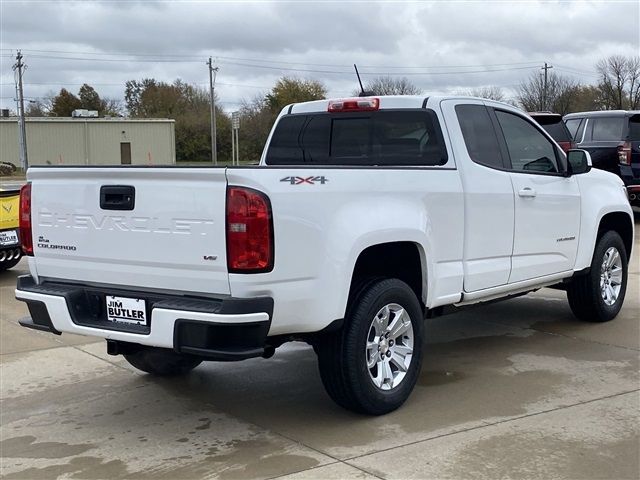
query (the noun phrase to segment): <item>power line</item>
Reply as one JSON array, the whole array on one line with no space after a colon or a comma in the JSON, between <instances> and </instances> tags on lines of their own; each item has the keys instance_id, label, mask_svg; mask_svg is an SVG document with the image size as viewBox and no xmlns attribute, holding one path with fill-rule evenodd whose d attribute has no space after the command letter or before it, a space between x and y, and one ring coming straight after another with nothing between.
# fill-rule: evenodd
<instances>
[{"instance_id":1,"label":"power line","mask_svg":"<svg viewBox=\"0 0 640 480\"><path fill-rule=\"evenodd\" d=\"M58 82L26 82L24 83L30 85L47 86L81 86L85 84L88 84L92 86L122 86L126 83L126 79L125 81L118 83L95 83L90 81L86 81L81 83L69 82L62 81ZM259 86L255 85L220 82L216 81L216 85L232 86L239 87L244 87L260 89L269 89L273 87L269 86ZM203 86L208 85L208 82L194 82L195 84Z\"/></svg>"},{"instance_id":2,"label":"power line","mask_svg":"<svg viewBox=\"0 0 640 480\"><path fill-rule=\"evenodd\" d=\"M137 57L168 58L174 59L169 61L182 61L187 58L201 61L203 55L165 54L167 53L149 54L118 52L84 52L57 50L44 50L31 49L22 51L26 52L83 55L114 56ZM425 66L408 66L386 65L362 65L361 68L379 68L402 69L458 68L490 67L524 65L537 65L541 63L540 61L528 61L526 62L514 62L487 64L449 65ZM256 59L241 57L223 56L210 52L209 55L216 59L232 60L236 61L290 65L299 65L329 67L351 68L350 64L332 64L301 62L295 62L272 59ZM121 59L110 59L110 61L121 61Z\"/></svg>"},{"instance_id":3,"label":"power line","mask_svg":"<svg viewBox=\"0 0 640 480\"><path fill-rule=\"evenodd\" d=\"M369 75L408 75L412 76L421 75L440 75L486 73L537 68L533 62L512 63L480 65L433 66L367 66L362 68L386 68L398 70L407 69L423 69L472 68L485 67L479 70L437 71L415 72L383 72L379 71L363 72ZM225 59L217 63L252 68L310 73L352 75L351 70L324 70L301 68L282 67L274 64L291 65L302 65L350 68L346 66L340 65L316 64L278 61L254 60L234 61L235 57L227 57L217 56L216 59ZM106 62L122 62L128 60L117 58L73 57L66 56L33 54L29 57L45 60L60 60ZM130 61L152 63L201 63L197 60L188 60L184 58L166 58L158 55L159 58L141 59L130 59ZM266 65L251 63L243 63L247 61L269 63L273 65ZM527 65L525 66L514 66L516 65Z\"/></svg>"},{"instance_id":4,"label":"power line","mask_svg":"<svg viewBox=\"0 0 640 480\"><path fill-rule=\"evenodd\" d=\"M446 71L412 72L362 72L368 75L409 75L413 76L422 75L439 75L462 74L486 73L537 68L535 65L527 66L496 68L487 68L479 70ZM301 68L295 68L267 65L262 65L231 61L228 60L223 62L217 62L221 64L232 65L250 68L254 68L284 71L289 71L309 73L352 75L351 71L322 70ZM118 62L122 63L123 59L88 58L84 57L70 57L56 56L30 55L30 58L37 58L47 60L60 60L83 61L106 62ZM197 64L201 62L195 60L173 59L136 59L135 62L158 63L190 63ZM390 67L393 68L439 68L435 67Z\"/></svg>"},{"instance_id":5,"label":"power line","mask_svg":"<svg viewBox=\"0 0 640 480\"><path fill-rule=\"evenodd\" d=\"M498 72L514 70L521 70L537 68L537 66L527 66L525 67L518 67L500 68L476 70L454 71L432 72L362 72L368 75L405 76L416 76L465 74L486 73ZM292 71L310 73L338 74L347 75L354 75L351 71L316 70L314 69L298 69L283 67L278 67L263 65L256 65L227 61L220 64L233 65L254 68L258 68L283 71Z\"/></svg>"},{"instance_id":6,"label":"power line","mask_svg":"<svg viewBox=\"0 0 640 480\"><path fill-rule=\"evenodd\" d=\"M568 73L570 73L576 75L584 75L594 77L600 77L600 75L594 71L587 71L575 69L570 67L566 67L556 64L556 68L561 71Z\"/></svg>"}]
</instances>

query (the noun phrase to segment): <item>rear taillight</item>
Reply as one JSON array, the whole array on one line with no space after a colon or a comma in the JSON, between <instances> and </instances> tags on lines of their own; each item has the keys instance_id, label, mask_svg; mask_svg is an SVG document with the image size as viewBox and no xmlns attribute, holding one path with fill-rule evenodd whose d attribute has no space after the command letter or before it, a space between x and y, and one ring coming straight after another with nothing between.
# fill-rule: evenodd
<instances>
[{"instance_id":1,"label":"rear taillight","mask_svg":"<svg viewBox=\"0 0 640 480\"><path fill-rule=\"evenodd\" d=\"M25 255L33 256L32 224L31 223L31 184L27 183L20 189L19 216L19 229L22 249Z\"/></svg>"},{"instance_id":2,"label":"rear taillight","mask_svg":"<svg viewBox=\"0 0 640 480\"><path fill-rule=\"evenodd\" d=\"M227 191L226 216L227 263L229 273L261 273L273 270L274 252L273 226L270 201L265 194L246 187L228 187Z\"/></svg>"},{"instance_id":3,"label":"rear taillight","mask_svg":"<svg viewBox=\"0 0 640 480\"><path fill-rule=\"evenodd\" d=\"M618 159L620 164L631 165L631 144L628 142L626 142L622 145L618 146Z\"/></svg>"},{"instance_id":4,"label":"rear taillight","mask_svg":"<svg viewBox=\"0 0 640 480\"><path fill-rule=\"evenodd\" d=\"M558 143L559 145L563 150L566 153L570 150L575 148L575 144L573 142L567 141L559 141Z\"/></svg>"},{"instance_id":5,"label":"rear taillight","mask_svg":"<svg viewBox=\"0 0 640 480\"><path fill-rule=\"evenodd\" d=\"M379 109L379 98L354 98L352 99L330 100L328 106L328 112L343 112L366 111L373 111Z\"/></svg>"}]
</instances>

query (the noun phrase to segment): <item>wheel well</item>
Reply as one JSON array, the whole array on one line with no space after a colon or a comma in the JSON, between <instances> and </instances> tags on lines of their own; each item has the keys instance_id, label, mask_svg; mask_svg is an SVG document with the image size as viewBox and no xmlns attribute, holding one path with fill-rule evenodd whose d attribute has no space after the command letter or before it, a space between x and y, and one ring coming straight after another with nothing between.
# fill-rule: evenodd
<instances>
[{"instance_id":1,"label":"wheel well","mask_svg":"<svg viewBox=\"0 0 640 480\"><path fill-rule=\"evenodd\" d=\"M350 287L349 298L356 293L365 279L376 277L397 278L407 283L416 295L420 303L424 308L424 302L422 297L423 285L423 277L421 256L417 244L410 242L394 242L371 246L361 252L356 262Z\"/></svg>"},{"instance_id":2,"label":"wheel well","mask_svg":"<svg viewBox=\"0 0 640 480\"><path fill-rule=\"evenodd\" d=\"M630 217L626 213L620 212L614 212L605 215L601 220L598 229L597 240L608 231L615 231L621 236L627 253L627 257L630 257L633 243L633 229Z\"/></svg>"}]
</instances>

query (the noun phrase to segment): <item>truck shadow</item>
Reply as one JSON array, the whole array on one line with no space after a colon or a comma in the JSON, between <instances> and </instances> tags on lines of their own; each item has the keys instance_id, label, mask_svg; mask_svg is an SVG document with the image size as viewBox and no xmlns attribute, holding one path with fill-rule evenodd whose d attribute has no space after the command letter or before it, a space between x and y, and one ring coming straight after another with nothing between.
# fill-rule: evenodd
<instances>
[{"instance_id":1,"label":"truck shadow","mask_svg":"<svg viewBox=\"0 0 640 480\"><path fill-rule=\"evenodd\" d=\"M429 320L423 367L414 392L406 404L397 411L382 417L366 417L348 412L335 405L324 391L317 369L316 357L312 349L304 344L290 344L278 350L272 360L252 359L237 364L205 363L185 378L170 380L148 379L170 395L185 397L202 405L269 429L339 456L359 455L395 443L390 437L390 431L404 442L475 427L489 422L526 415L537 409L586 400L600 390L604 394L607 385L619 383L638 383L637 356L630 352L622 352L619 361L612 361L611 348L594 349L591 343L535 329L542 317L545 323L587 328L574 319L564 302L531 298L538 308L524 309L513 300L481 309Z\"/></svg>"}]
</instances>

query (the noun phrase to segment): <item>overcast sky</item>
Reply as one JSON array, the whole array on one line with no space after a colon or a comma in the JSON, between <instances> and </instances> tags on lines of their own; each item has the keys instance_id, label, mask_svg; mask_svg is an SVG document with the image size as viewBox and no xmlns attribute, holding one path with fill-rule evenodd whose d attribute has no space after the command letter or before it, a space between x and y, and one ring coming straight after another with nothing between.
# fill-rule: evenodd
<instances>
[{"instance_id":1,"label":"overcast sky","mask_svg":"<svg viewBox=\"0 0 640 480\"><path fill-rule=\"evenodd\" d=\"M28 69L25 75L25 97L32 99L44 97L64 87L75 93L83 82L93 85L102 97L123 99L125 80L149 77L171 82L177 78L206 87L208 83L207 58L211 55L219 68L216 91L225 110L236 110L242 100L267 92L280 75L318 79L326 85L330 96L349 96L357 85L351 64L357 63L364 80L383 74L407 77L427 94L456 92L482 86L499 86L510 92L531 74L539 74L545 61L554 67L552 71L590 83L598 81L593 65L601 58L614 54L638 55L640 51L640 0L591 2L571 1L508 1L357 2L305 1L290 2L138 1L22 1L0 0L0 105L15 110L13 66L16 48L22 50Z\"/></svg>"}]
</instances>

